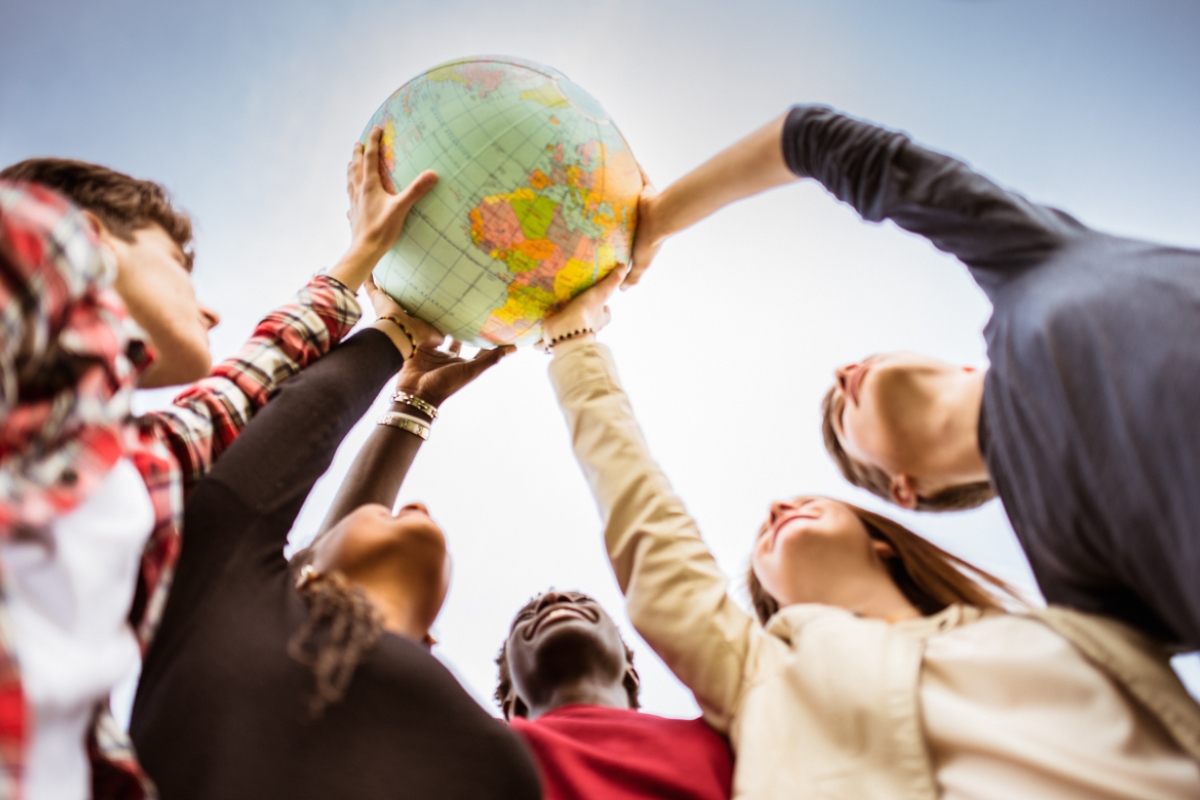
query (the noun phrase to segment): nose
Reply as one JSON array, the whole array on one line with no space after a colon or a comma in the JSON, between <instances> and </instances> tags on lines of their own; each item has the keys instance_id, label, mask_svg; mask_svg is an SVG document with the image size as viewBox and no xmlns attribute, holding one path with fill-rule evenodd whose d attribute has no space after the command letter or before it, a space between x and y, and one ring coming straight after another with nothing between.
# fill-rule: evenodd
<instances>
[{"instance_id":1,"label":"nose","mask_svg":"<svg viewBox=\"0 0 1200 800\"><path fill-rule=\"evenodd\" d=\"M537 604L536 611L540 612L549 606L570 601L566 595L553 591L549 591L542 595Z\"/></svg>"},{"instance_id":2,"label":"nose","mask_svg":"<svg viewBox=\"0 0 1200 800\"><path fill-rule=\"evenodd\" d=\"M835 382L838 390L844 394L846 392L849 379L853 372L860 365L857 363L852 363L835 369Z\"/></svg>"},{"instance_id":3,"label":"nose","mask_svg":"<svg viewBox=\"0 0 1200 800\"><path fill-rule=\"evenodd\" d=\"M416 511L429 516L428 508L422 502L411 502L401 507L400 511Z\"/></svg>"},{"instance_id":4,"label":"nose","mask_svg":"<svg viewBox=\"0 0 1200 800\"><path fill-rule=\"evenodd\" d=\"M781 517L785 514L795 510L799 507L794 501L788 501L778 500L771 503L770 508L770 521L772 525Z\"/></svg>"},{"instance_id":5,"label":"nose","mask_svg":"<svg viewBox=\"0 0 1200 800\"><path fill-rule=\"evenodd\" d=\"M199 308L202 322L207 330L211 330L217 326L221 320L220 315L210 307L200 304Z\"/></svg>"}]
</instances>

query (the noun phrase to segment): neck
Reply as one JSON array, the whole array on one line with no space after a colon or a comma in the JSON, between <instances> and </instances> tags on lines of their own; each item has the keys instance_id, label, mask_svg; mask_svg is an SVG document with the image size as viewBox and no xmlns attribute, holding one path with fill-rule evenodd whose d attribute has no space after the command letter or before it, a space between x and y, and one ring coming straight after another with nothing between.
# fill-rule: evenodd
<instances>
[{"instance_id":1,"label":"neck","mask_svg":"<svg viewBox=\"0 0 1200 800\"><path fill-rule=\"evenodd\" d=\"M427 626L419 619L412 598L398 585L372 585L371 583L357 582L382 616L382 627L389 632L420 642L424 640L428 634Z\"/></svg>"},{"instance_id":2,"label":"neck","mask_svg":"<svg viewBox=\"0 0 1200 800\"><path fill-rule=\"evenodd\" d=\"M839 580L825 587L818 602L843 608L863 617L891 622L920 616L920 612L912 605L899 589L881 564L879 572L856 580Z\"/></svg>"},{"instance_id":3,"label":"neck","mask_svg":"<svg viewBox=\"0 0 1200 800\"><path fill-rule=\"evenodd\" d=\"M940 393L942 398L940 413L933 415L935 421L925 440L936 445L926 449L924 469L914 470L923 476L922 494L949 486L988 481L989 475L979 444L978 431L986 370L963 372Z\"/></svg>"},{"instance_id":4,"label":"neck","mask_svg":"<svg viewBox=\"0 0 1200 800\"><path fill-rule=\"evenodd\" d=\"M629 709L630 705L627 691L622 683L598 682L590 678L583 678L576 682L555 687L549 694L545 702L529 706L528 719L533 720L562 706L578 704L592 705L620 709Z\"/></svg>"}]
</instances>

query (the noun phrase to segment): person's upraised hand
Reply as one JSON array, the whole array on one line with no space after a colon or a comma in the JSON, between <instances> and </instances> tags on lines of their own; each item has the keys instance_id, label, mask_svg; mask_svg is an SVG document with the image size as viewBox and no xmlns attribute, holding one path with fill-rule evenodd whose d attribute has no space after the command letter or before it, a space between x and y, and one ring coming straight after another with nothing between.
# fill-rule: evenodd
<instances>
[{"instance_id":1,"label":"person's upraised hand","mask_svg":"<svg viewBox=\"0 0 1200 800\"><path fill-rule=\"evenodd\" d=\"M639 195L637 214L637 225L633 243L631 268L621 287L624 290L636 285L650 265L666 237L662 231L656 201L659 194L639 164L639 168L643 181L643 187Z\"/></svg>"},{"instance_id":2,"label":"person's upraised hand","mask_svg":"<svg viewBox=\"0 0 1200 800\"><path fill-rule=\"evenodd\" d=\"M397 384L397 390L416 396L435 406L440 406L443 401L474 380L485 371L516 350L515 346L507 345L489 350L481 350L470 360L460 357L461 343L452 340L448 352L421 345L404 365L400 372Z\"/></svg>"},{"instance_id":3,"label":"person's upraised hand","mask_svg":"<svg viewBox=\"0 0 1200 800\"><path fill-rule=\"evenodd\" d=\"M543 324L543 339L538 346L543 349L550 347L558 340L573 336L581 336L597 332L607 325L612 318L607 302L629 273L630 265L618 265L603 279L571 300L562 310L547 318Z\"/></svg>"},{"instance_id":4,"label":"person's upraised hand","mask_svg":"<svg viewBox=\"0 0 1200 800\"><path fill-rule=\"evenodd\" d=\"M352 232L352 241L348 253L330 273L354 291L360 287L374 266L400 236L408 213L418 200L426 194L437 181L437 175L431 169L421 173L402 191L396 194L380 153L382 130L378 125L369 133L366 145L356 143L347 171L347 191L350 202L348 216Z\"/></svg>"}]
</instances>

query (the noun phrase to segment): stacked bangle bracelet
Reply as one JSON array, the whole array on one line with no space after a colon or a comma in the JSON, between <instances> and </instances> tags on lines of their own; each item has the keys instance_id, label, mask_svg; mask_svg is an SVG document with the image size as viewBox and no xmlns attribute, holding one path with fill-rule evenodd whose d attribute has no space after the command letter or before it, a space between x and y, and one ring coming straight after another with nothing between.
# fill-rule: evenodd
<instances>
[{"instance_id":1,"label":"stacked bangle bracelet","mask_svg":"<svg viewBox=\"0 0 1200 800\"><path fill-rule=\"evenodd\" d=\"M547 352L552 351L555 344L594 332L591 327L586 327L567 332L556 336L547 342L546 346Z\"/></svg>"},{"instance_id":2,"label":"stacked bangle bracelet","mask_svg":"<svg viewBox=\"0 0 1200 800\"><path fill-rule=\"evenodd\" d=\"M430 425L423 420L414 416L397 412L387 412L377 420L377 424L391 426L418 436L423 440L427 440L430 433Z\"/></svg>"},{"instance_id":3,"label":"stacked bangle bracelet","mask_svg":"<svg viewBox=\"0 0 1200 800\"><path fill-rule=\"evenodd\" d=\"M397 317L393 315L383 316L382 318L398 326L405 335L411 344L413 353L415 354L417 347L415 338L402 321Z\"/></svg>"},{"instance_id":4,"label":"stacked bangle bracelet","mask_svg":"<svg viewBox=\"0 0 1200 800\"><path fill-rule=\"evenodd\" d=\"M428 439L432 422L438 415L437 407L423 399L402 391L396 391L392 398L392 402L407 405L426 415L429 419L397 411L390 411L382 415L376 422L380 425L386 425L410 432L424 440Z\"/></svg>"},{"instance_id":5,"label":"stacked bangle bracelet","mask_svg":"<svg viewBox=\"0 0 1200 800\"><path fill-rule=\"evenodd\" d=\"M420 398L402 391L397 391L392 397L392 402L408 405L424 413L430 417L430 420L436 420L438 416L438 410L436 406Z\"/></svg>"}]
</instances>

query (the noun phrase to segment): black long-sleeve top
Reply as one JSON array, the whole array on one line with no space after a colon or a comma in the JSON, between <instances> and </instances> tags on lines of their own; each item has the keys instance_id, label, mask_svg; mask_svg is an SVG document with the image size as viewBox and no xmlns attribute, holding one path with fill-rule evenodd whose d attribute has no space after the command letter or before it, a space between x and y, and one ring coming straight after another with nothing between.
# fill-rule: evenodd
<instances>
[{"instance_id":1,"label":"black long-sleeve top","mask_svg":"<svg viewBox=\"0 0 1200 800\"><path fill-rule=\"evenodd\" d=\"M994 312L984 331L991 364L985 383L978 439L991 476L1047 601L1118 617L1161 639L1193 649L1200 647L1200 330L1200 252L1123 238L1092 230L1062 211L1039 205L1001 187L956 159L919 147L906 136L815 106L798 106L787 116L783 136L784 157L794 174L815 179L870 221L890 220L959 258L991 301Z\"/></svg>"},{"instance_id":2,"label":"black long-sleeve top","mask_svg":"<svg viewBox=\"0 0 1200 800\"><path fill-rule=\"evenodd\" d=\"M383 798L539 798L536 771L523 745L505 726L478 706L444 667L417 643L387 632L360 662L344 697L315 720L308 717L307 704L315 686L311 669L291 659L285 646L308 615L282 552L287 535L313 484L326 470L343 438L402 364L399 354L384 334L366 329L285 384L187 500L183 550L159 631L145 660L130 728L141 760L165 800Z\"/></svg>"}]
</instances>

